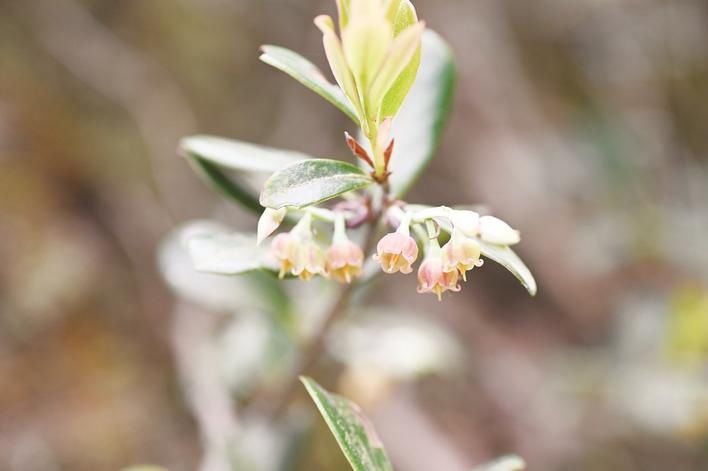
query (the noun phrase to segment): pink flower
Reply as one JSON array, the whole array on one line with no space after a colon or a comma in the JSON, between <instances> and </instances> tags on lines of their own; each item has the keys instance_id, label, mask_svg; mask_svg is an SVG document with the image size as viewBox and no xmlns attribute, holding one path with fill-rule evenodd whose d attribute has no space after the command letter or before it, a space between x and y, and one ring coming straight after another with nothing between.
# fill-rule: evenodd
<instances>
[{"instance_id":1,"label":"pink flower","mask_svg":"<svg viewBox=\"0 0 708 471\"><path fill-rule=\"evenodd\" d=\"M473 239L466 237L459 230L454 230L451 238L442 248L442 254L443 270L447 272L457 271L466 282L466 272L476 267L482 266L483 262L480 258L481 252L479 244Z\"/></svg>"},{"instance_id":2,"label":"pink flower","mask_svg":"<svg viewBox=\"0 0 708 471\"><path fill-rule=\"evenodd\" d=\"M361 275L364 256L361 248L356 244L345 238L344 240L335 241L326 252L326 270L329 276L342 283L351 283L352 279Z\"/></svg>"},{"instance_id":3,"label":"pink flower","mask_svg":"<svg viewBox=\"0 0 708 471\"><path fill-rule=\"evenodd\" d=\"M307 281L315 275L326 276L324 251L313 239L310 224L310 216L306 215L293 229L290 233L279 234L273 240L271 247L271 252L280 264L279 278L283 278L288 273Z\"/></svg>"},{"instance_id":4,"label":"pink flower","mask_svg":"<svg viewBox=\"0 0 708 471\"><path fill-rule=\"evenodd\" d=\"M418 273L418 293L433 293L437 295L439 302L442 298L442 293L446 291L460 292L461 288L458 283L459 275L456 270L446 272L443 268L443 263L439 253L439 247L437 253L426 258L419 268Z\"/></svg>"},{"instance_id":5,"label":"pink flower","mask_svg":"<svg viewBox=\"0 0 708 471\"><path fill-rule=\"evenodd\" d=\"M418 247L416 241L407 232L407 227L405 232L400 230L396 232L387 234L377 243L377 253L373 258L380 263L384 272L391 274L399 271L404 274L412 273L412 265L418 257Z\"/></svg>"}]
</instances>

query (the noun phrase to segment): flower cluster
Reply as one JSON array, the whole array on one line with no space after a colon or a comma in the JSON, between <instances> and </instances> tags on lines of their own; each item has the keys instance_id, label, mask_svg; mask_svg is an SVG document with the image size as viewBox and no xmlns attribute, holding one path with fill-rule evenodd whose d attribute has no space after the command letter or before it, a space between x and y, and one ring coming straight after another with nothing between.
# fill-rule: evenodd
<instances>
[{"instance_id":1,"label":"flower cluster","mask_svg":"<svg viewBox=\"0 0 708 471\"><path fill-rule=\"evenodd\" d=\"M425 257L418 270L418 293L434 293L440 300L444 291L458 292L461 288L459 281L461 277L466 282L468 271L483 264L481 242L507 246L520 242L519 233L504 222L492 216L481 216L473 211L455 210L444 207L430 208L414 212L404 212L401 208L393 207L390 212L403 212L400 223L396 231L385 236L378 244L375 259L381 263L383 270L387 273L401 272L409 274L412 270L411 265L415 262L418 252L416 240L410 235L410 224L418 224L419 240L425 245ZM438 221L442 221L445 225L449 239L441 248L439 240L442 226Z\"/></svg>"},{"instance_id":2,"label":"flower cluster","mask_svg":"<svg viewBox=\"0 0 708 471\"><path fill-rule=\"evenodd\" d=\"M308 280L317 275L333 279L342 283L351 283L354 278L361 275L364 258L363 250L348 238L346 232L346 219L342 213L336 213L332 214L334 229L331 245L325 250L317 241L312 226L313 214L326 214L329 219L330 213L324 209L318 212L308 210L290 232L278 234L272 241L270 251L279 266L279 277L282 278L289 274L298 277L303 280ZM259 243L272 234L281 224L286 214L286 210L276 210L266 209L259 222L258 241Z\"/></svg>"},{"instance_id":3,"label":"flower cluster","mask_svg":"<svg viewBox=\"0 0 708 471\"><path fill-rule=\"evenodd\" d=\"M433 293L440 299L445 291L461 291L460 280L467 281L467 272L483 264L482 255L484 243L502 247L517 244L520 240L519 233L503 221L493 216L480 216L477 212L440 207L412 210L393 205L386 212L387 218L396 229L379 239L373 258L387 274L401 273L408 274L412 272L414 263L418 260L420 251L419 246L424 246L424 255L417 272L419 293ZM349 239L346 233L347 213L317 208L309 208L289 232L277 235L273 240L270 249L279 266L281 278L288 274L307 280L317 275L333 279L341 283L350 283L363 272L364 254L361 247ZM285 217L285 210L266 210L259 223L259 241L263 240L276 230ZM333 226L331 245L325 250L316 240L312 224L313 217L331 222ZM439 241L443 238L447 239L442 246Z\"/></svg>"}]
</instances>

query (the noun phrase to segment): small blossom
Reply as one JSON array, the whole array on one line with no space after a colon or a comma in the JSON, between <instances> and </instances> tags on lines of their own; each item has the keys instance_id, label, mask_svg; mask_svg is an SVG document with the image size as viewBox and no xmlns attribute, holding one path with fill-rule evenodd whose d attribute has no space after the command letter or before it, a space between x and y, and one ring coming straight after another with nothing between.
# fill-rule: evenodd
<instances>
[{"instance_id":1,"label":"small blossom","mask_svg":"<svg viewBox=\"0 0 708 471\"><path fill-rule=\"evenodd\" d=\"M481 250L478 242L473 239L466 237L460 230L454 229L451 238L442 248L443 270L447 272L456 271L461 275L464 281L466 281L466 272L476 267L482 266L483 262L480 258L481 254Z\"/></svg>"},{"instance_id":2,"label":"small blossom","mask_svg":"<svg viewBox=\"0 0 708 471\"><path fill-rule=\"evenodd\" d=\"M345 231L345 221L342 215L338 215L335 221L335 229L332 244L327 251L326 256L326 270L329 276L342 283L351 283L352 279L360 275L362 271L363 261L364 257L362 249L348 238Z\"/></svg>"},{"instance_id":3,"label":"small blossom","mask_svg":"<svg viewBox=\"0 0 708 471\"><path fill-rule=\"evenodd\" d=\"M493 216L482 216L480 219L480 236L483 241L498 245L513 245L520 242L520 235L519 231L513 229L505 222Z\"/></svg>"},{"instance_id":4,"label":"small blossom","mask_svg":"<svg viewBox=\"0 0 708 471\"><path fill-rule=\"evenodd\" d=\"M385 235L377 244L377 253L373 258L380 263L384 272L391 274L395 273L399 271L404 274L412 273L412 265L418 257L418 247L416 241L410 235L409 225L410 223L410 217L406 216L399 226L396 232Z\"/></svg>"},{"instance_id":5,"label":"small blossom","mask_svg":"<svg viewBox=\"0 0 708 471\"><path fill-rule=\"evenodd\" d=\"M459 275L457 270L445 271L441 254L441 250L436 239L431 242L425 259L419 268L418 273L418 293L433 293L437 295L439 302L442 298L442 292L449 291L457 292L462 289L458 283Z\"/></svg>"},{"instance_id":6,"label":"small blossom","mask_svg":"<svg viewBox=\"0 0 708 471\"><path fill-rule=\"evenodd\" d=\"M306 214L290 233L279 234L274 239L271 245L271 251L280 264L279 278L283 278L288 273L307 281L315 275L326 276L324 251L313 239L311 228L311 214Z\"/></svg>"}]
</instances>

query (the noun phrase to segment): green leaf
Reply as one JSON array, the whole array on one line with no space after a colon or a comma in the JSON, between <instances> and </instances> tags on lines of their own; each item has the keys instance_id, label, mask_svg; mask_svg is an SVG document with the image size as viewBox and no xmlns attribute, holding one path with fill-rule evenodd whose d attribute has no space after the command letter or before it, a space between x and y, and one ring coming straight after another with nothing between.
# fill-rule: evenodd
<instances>
[{"instance_id":1,"label":"green leaf","mask_svg":"<svg viewBox=\"0 0 708 471\"><path fill-rule=\"evenodd\" d=\"M187 158L197 174L201 176L209 185L224 196L257 214L261 213L263 209L258 200L256 191L239 178L234 178L229 176L216 165L206 160L190 156Z\"/></svg>"},{"instance_id":2,"label":"green leaf","mask_svg":"<svg viewBox=\"0 0 708 471\"><path fill-rule=\"evenodd\" d=\"M505 267L508 270L518 279L533 297L537 292L537 284L531 272L513 250L506 246L502 246L491 244L478 240L483 255Z\"/></svg>"},{"instance_id":3,"label":"green leaf","mask_svg":"<svg viewBox=\"0 0 708 471\"><path fill-rule=\"evenodd\" d=\"M522 471L527 468L523 459L515 455L509 455L497 459L491 462L476 468L472 471Z\"/></svg>"},{"instance_id":4,"label":"green leaf","mask_svg":"<svg viewBox=\"0 0 708 471\"><path fill-rule=\"evenodd\" d=\"M392 136L395 140L395 146L389 169L393 172L390 177L391 188L394 195L400 198L407 192L431 160L437 148L450 111L455 82L455 67L451 50L438 34L428 29L423 33L421 63L414 83L393 123Z\"/></svg>"},{"instance_id":5,"label":"green leaf","mask_svg":"<svg viewBox=\"0 0 708 471\"><path fill-rule=\"evenodd\" d=\"M254 185L248 183L245 173L253 180L254 174L265 173L271 173L294 162L312 158L308 155L292 151L281 150L238 141L211 136L193 136L182 139L179 147L180 153L186 157L197 173L201 175L207 183L230 199L259 214L263 209L258 200L258 189L266 178L256 181ZM241 175L232 176L223 171L222 167L237 172Z\"/></svg>"},{"instance_id":6,"label":"green leaf","mask_svg":"<svg viewBox=\"0 0 708 471\"><path fill-rule=\"evenodd\" d=\"M269 45L264 45L262 48L263 53L259 58L264 62L286 73L308 88L321 96L334 105L346 114L357 124L360 124L355 110L340 88L328 81L319 69L308 60L295 52L281 47Z\"/></svg>"},{"instance_id":7,"label":"green leaf","mask_svg":"<svg viewBox=\"0 0 708 471\"><path fill-rule=\"evenodd\" d=\"M421 49L419 46L406 66L389 89L383 100L380 115L382 117L393 117L398 113L414 82L417 75L421 60ZM418 22L417 14L414 7L409 0L399 0L391 3L389 14L389 19L394 23L394 35L397 36L404 30Z\"/></svg>"},{"instance_id":8,"label":"green leaf","mask_svg":"<svg viewBox=\"0 0 708 471\"><path fill-rule=\"evenodd\" d=\"M369 102L381 107L376 109L382 117L394 117L414 81L419 66L421 37L425 26L422 22L412 25L395 38L392 44L386 60L380 69L369 92Z\"/></svg>"},{"instance_id":9,"label":"green leaf","mask_svg":"<svg viewBox=\"0 0 708 471\"><path fill-rule=\"evenodd\" d=\"M158 252L158 264L163 278L166 283L178 297L210 310L221 311L233 311L247 309L256 309L275 313L279 318L286 319L290 316L291 307L289 298L283 289L283 285L272 274L255 271L235 277L197 271L192 257L188 251L189 241L199 236L203 240L211 241L214 245L232 232L229 229L217 223L209 221L190 221L173 230L161 242Z\"/></svg>"},{"instance_id":10,"label":"green leaf","mask_svg":"<svg viewBox=\"0 0 708 471\"><path fill-rule=\"evenodd\" d=\"M309 159L313 157L300 152L277 149L230 139L205 135L197 135L182 139L180 143L180 150L184 154L205 160L223 167L238 171L271 173L297 161Z\"/></svg>"},{"instance_id":11,"label":"green leaf","mask_svg":"<svg viewBox=\"0 0 708 471\"><path fill-rule=\"evenodd\" d=\"M300 377L302 381L351 466L356 471L393 471L392 466L380 441L369 419L365 417L357 405L346 399L328 392L310 378Z\"/></svg>"},{"instance_id":12,"label":"green leaf","mask_svg":"<svg viewBox=\"0 0 708 471\"><path fill-rule=\"evenodd\" d=\"M196 270L202 272L226 275L237 275L259 270L272 270L276 269L268 261L267 247L256 247L256 234L250 234L213 232L211 233L201 233L189 238L186 242L189 254Z\"/></svg>"},{"instance_id":13,"label":"green leaf","mask_svg":"<svg viewBox=\"0 0 708 471\"><path fill-rule=\"evenodd\" d=\"M336 197L344 193L364 188L373 182L372 178L357 167L351 164L335 160L321 159L311 159L304 161L298 162L274 173L266 182L260 197L260 204L274 209L285 207L301 208L323 202Z\"/></svg>"}]
</instances>

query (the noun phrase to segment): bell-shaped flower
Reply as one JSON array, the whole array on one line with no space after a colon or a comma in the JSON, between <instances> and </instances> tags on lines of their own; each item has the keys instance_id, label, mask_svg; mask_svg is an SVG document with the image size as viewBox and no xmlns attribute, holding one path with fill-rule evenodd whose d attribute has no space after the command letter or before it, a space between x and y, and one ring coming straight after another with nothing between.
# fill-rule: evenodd
<instances>
[{"instance_id":1,"label":"bell-shaped flower","mask_svg":"<svg viewBox=\"0 0 708 471\"><path fill-rule=\"evenodd\" d=\"M481 253L481 249L479 243L475 240L465 236L460 229L455 228L452 233L450 240L441 248L442 252L443 270L447 272L455 271L459 273L466 282L466 272L476 267L480 267L484 261L480 259Z\"/></svg>"},{"instance_id":2,"label":"bell-shaped flower","mask_svg":"<svg viewBox=\"0 0 708 471\"><path fill-rule=\"evenodd\" d=\"M479 221L480 229L480 238L484 241L492 244L501 245L513 245L521 241L519 231L513 229L505 222L493 216L482 216Z\"/></svg>"},{"instance_id":3,"label":"bell-shaped flower","mask_svg":"<svg viewBox=\"0 0 708 471\"><path fill-rule=\"evenodd\" d=\"M405 274L412 273L412 265L417 259L419 250L416 242L414 238L410 236L410 217L406 216L395 232L386 235L377 243L377 254L373 256L375 260L380 263L384 272L391 274L398 272Z\"/></svg>"},{"instance_id":4,"label":"bell-shaped flower","mask_svg":"<svg viewBox=\"0 0 708 471\"><path fill-rule=\"evenodd\" d=\"M271 252L280 264L280 270L279 277L282 278L289 273L304 280L309 280L315 275L326 276L325 257L324 252L314 239L311 227L311 215L307 213L289 233L280 234L274 238L271 247Z\"/></svg>"},{"instance_id":5,"label":"bell-shaped flower","mask_svg":"<svg viewBox=\"0 0 708 471\"><path fill-rule=\"evenodd\" d=\"M362 249L348 238L346 234L345 223L344 217L339 213L335 220L335 225L332 245L328 249L326 253L326 270L328 275L337 281L343 283L350 283L356 277L361 275L364 257Z\"/></svg>"},{"instance_id":6,"label":"bell-shaped flower","mask_svg":"<svg viewBox=\"0 0 708 471\"><path fill-rule=\"evenodd\" d=\"M426 256L418 271L418 293L433 293L437 295L439 302L442 298L442 292L449 291L458 292L462 289L458 282L459 278L458 270L446 271L443 263L442 252L437 239L432 239L429 244L426 252Z\"/></svg>"}]
</instances>

